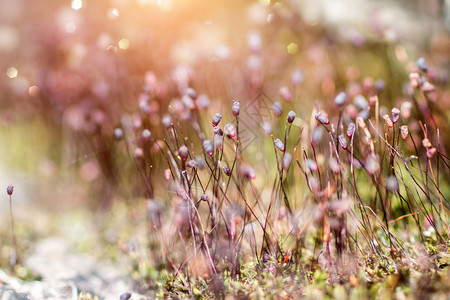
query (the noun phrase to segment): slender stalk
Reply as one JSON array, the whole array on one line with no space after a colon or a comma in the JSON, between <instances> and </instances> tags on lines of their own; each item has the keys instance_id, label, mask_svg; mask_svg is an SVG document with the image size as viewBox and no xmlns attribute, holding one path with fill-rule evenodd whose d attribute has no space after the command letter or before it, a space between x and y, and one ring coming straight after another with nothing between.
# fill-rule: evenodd
<instances>
[{"instance_id":1,"label":"slender stalk","mask_svg":"<svg viewBox=\"0 0 450 300\"><path fill-rule=\"evenodd\" d=\"M10 266L14 273L15 273L15 267L17 263L17 242L15 233L14 228L14 219L12 207L12 190L9 188L13 186L8 186L9 201L10 207L10 214L11 226L12 240L12 244L10 262Z\"/></svg>"}]
</instances>

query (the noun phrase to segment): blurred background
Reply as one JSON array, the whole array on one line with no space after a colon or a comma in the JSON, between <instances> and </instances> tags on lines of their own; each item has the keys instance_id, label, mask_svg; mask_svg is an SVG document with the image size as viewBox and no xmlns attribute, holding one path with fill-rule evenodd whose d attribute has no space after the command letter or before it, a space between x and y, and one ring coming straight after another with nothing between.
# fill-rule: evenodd
<instances>
[{"instance_id":1,"label":"blurred background","mask_svg":"<svg viewBox=\"0 0 450 300\"><path fill-rule=\"evenodd\" d=\"M190 87L210 101L205 113L209 119L215 112L230 108L233 99L239 99L245 108L264 93L267 101L281 101L285 107L295 109L299 117L307 122L313 109L325 105L342 89L354 96L372 88L382 89L381 104L391 107L412 93L405 84L417 58L425 56L430 67L429 75L433 84L444 87L442 108L450 108L448 81L450 65L450 0L366 1L361 0L309 1L297 0L287 1L135 0L90 1L86 0L60 1L0 0L0 187L15 184L14 203L20 226L39 221L41 215L84 209L95 212L108 210L114 201L129 203L149 196L122 144L114 140L114 129L130 122L139 122L138 111L144 111L148 117L147 125L155 139L163 139L161 122L164 114L178 102L172 102ZM155 157L153 181L162 183L164 176ZM7 213L8 198L5 192L0 198L1 211ZM154 194L165 195L165 186L156 184ZM6 216L2 221L6 232L9 220Z\"/></svg>"}]
</instances>

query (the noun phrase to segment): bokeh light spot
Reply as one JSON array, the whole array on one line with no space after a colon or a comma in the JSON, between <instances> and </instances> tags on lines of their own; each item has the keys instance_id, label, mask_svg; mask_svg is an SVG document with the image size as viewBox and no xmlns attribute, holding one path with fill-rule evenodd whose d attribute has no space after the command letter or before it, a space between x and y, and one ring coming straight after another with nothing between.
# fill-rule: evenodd
<instances>
[{"instance_id":1,"label":"bokeh light spot","mask_svg":"<svg viewBox=\"0 0 450 300\"><path fill-rule=\"evenodd\" d=\"M83 5L82 0L72 0L71 5L72 9L77 10L81 9Z\"/></svg>"},{"instance_id":2,"label":"bokeh light spot","mask_svg":"<svg viewBox=\"0 0 450 300\"><path fill-rule=\"evenodd\" d=\"M65 31L70 34L75 32L77 29L77 25L76 27L75 23L71 22L67 22L64 28L65 28Z\"/></svg>"},{"instance_id":3,"label":"bokeh light spot","mask_svg":"<svg viewBox=\"0 0 450 300\"><path fill-rule=\"evenodd\" d=\"M118 9L116 8L114 8L108 11L108 18L112 20L113 20L118 18L120 14Z\"/></svg>"},{"instance_id":4,"label":"bokeh light spot","mask_svg":"<svg viewBox=\"0 0 450 300\"><path fill-rule=\"evenodd\" d=\"M18 74L18 70L14 67L10 67L9 69L8 67L6 74L10 79L15 78L16 78Z\"/></svg>"},{"instance_id":5,"label":"bokeh light spot","mask_svg":"<svg viewBox=\"0 0 450 300\"><path fill-rule=\"evenodd\" d=\"M287 47L287 52L290 54L294 54L298 52L298 46L297 44L292 42L293 43L290 43Z\"/></svg>"},{"instance_id":6,"label":"bokeh light spot","mask_svg":"<svg viewBox=\"0 0 450 300\"><path fill-rule=\"evenodd\" d=\"M37 97L39 95L40 91L39 87L35 85L30 87L29 86L28 93L29 95L33 97Z\"/></svg>"},{"instance_id":7,"label":"bokeh light spot","mask_svg":"<svg viewBox=\"0 0 450 300\"><path fill-rule=\"evenodd\" d=\"M127 39L121 39L118 43L120 49L125 50L129 48L130 44L129 40Z\"/></svg>"}]
</instances>

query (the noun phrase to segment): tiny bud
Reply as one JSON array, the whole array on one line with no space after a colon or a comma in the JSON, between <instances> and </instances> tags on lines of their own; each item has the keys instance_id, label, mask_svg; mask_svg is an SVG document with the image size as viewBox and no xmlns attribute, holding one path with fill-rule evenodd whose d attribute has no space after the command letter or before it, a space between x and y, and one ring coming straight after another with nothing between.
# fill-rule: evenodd
<instances>
[{"instance_id":1,"label":"tiny bud","mask_svg":"<svg viewBox=\"0 0 450 300\"><path fill-rule=\"evenodd\" d=\"M7 193L10 197L12 195L14 190L14 186L11 184L7 186Z\"/></svg>"},{"instance_id":2,"label":"tiny bud","mask_svg":"<svg viewBox=\"0 0 450 300\"><path fill-rule=\"evenodd\" d=\"M292 160L292 155L288 153L285 153L282 160L282 167L284 170L288 170Z\"/></svg>"},{"instance_id":3,"label":"tiny bud","mask_svg":"<svg viewBox=\"0 0 450 300\"><path fill-rule=\"evenodd\" d=\"M190 96L186 95L184 95L181 100L182 102L185 106L186 107L190 110L194 110L195 108L195 104L193 100Z\"/></svg>"},{"instance_id":4,"label":"tiny bud","mask_svg":"<svg viewBox=\"0 0 450 300\"><path fill-rule=\"evenodd\" d=\"M345 92L341 92L335 97L334 102L334 104L337 106L342 106L345 102L347 99L347 94Z\"/></svg>"},{"instance_id":5,"label":"tiny bud","mask_svg":"<svg viewBox=\"0 0 450 300\"><path fill-rule=\"evenodd\" d=\"M256 178L256 174L253 168L247 165L242 165L240 169L240 174L248 179L254 179Z\"/></svg>"},{"instance_id":6,"label":"tiny bud","mask_svg":"<svg viewBox=\"0 0 450 300\"><path fill-rule=\"evenodd\" d=\"M395 123L399 120L400 112L401 111L397 108L395 107L391 110L392 116L392 122Z\"/></svg>"},{"instance_id":7,"label":"tiny bud","mask_svg":"<svg viewBox=\"0 0 450 300\"><path fill-rule=\"evenodd\" d=\"M381 79L377 79L375 82L375 91L378 93L384 90L386 85L386 83Z\"/></svg>"},{"instance_id":8,"label":"tiny bud","mask_svg":"<svg viewBox=\"0 0 450 300\"><path fill-rule=\"evenodd\" d=\"M372 107L374 107L379 100L378 101L378 96L376 95L369 97L369 105Z\"/></svg>"},{"instance_id":9,"label":"tiny bud","mask_svg":"<svg viewBox=\"0 0 450 300\"><path fill-rule=\"evenodd\" d=\"M337 174L338 173L340 172L340 167L337 161L333 156L329 161L328 163L330 168L333 172Z\"/></svg>"},{"instance_id":10,"label":"tiny bud","mask_svg":"<svg viewBox=\"0 0 450 300\"><path fill-rule=\"evenodd\" d=\"M205 166L204 162L201 157L196 157L195 159L196 167L201 170L202 170L206 167Z\"/></svg>"},{"instance_id":11,"label":"tiny bud","mask_svg":"<svg viewBox=\"0 0 450 300\"><path fill-rule=\"evenodd\" d=\"M346 138L345 139L344 135L340 135L339 134L338 139L340 145L343 149L347 149L348 146Z\"/></svg>"},{"instance_id":12,"label":"tiny bud","mask_svg":"<svg viewBox=\"0 0 450 300\"><path fill-rule=\"evenodd\" d=\"M233 124L229 123L224 126L224 130L225 134L231 138L231 139L235 140L236 138L236 130Z\"/></svg>"},{"instance_id":13,"label":"tiny bud","mask_svg":"<svg viewBox=\"0 0 450 300\"><path fill-rule=\"evenodd\" d=\"M365 110L368 109L369 104L364 96L360 95L356 95L353 101L353 103L354 105L361 110Z\"/></svg>"},{"instance_id":14,"label":"tiny bud","mask_svg":"<svg viewBox=\"0 0 450 300\"><path fill-rule=\"evenodd\" d=\"M296 113L294 111L290 111L288 114L287 118L287 122L290 124L292 124L296 116Z\"/></svg>"},{"instance_id":15,"label":"tiny bud","mask_svg":"<svg viewBox=\"0 0 450 300\"><path fill-rule=\"evenodd\" d=\"M207 194L202 194L201 199L203 201L209 201L210 198L209 197Z\"/></svg>"},{"instance_id":16,"label":"tiny bud","mask_svg":"<svg viewBox=\"0 0 450 300\"><path fill-rule=\"evenodd\" d=\"M408 126L406 125L404 125L400 127L401 131L401 135L403 140L406 140L408 137L409 132L408 131Z\"/></svg>"},{"instance_id":17,"label":"tiny bud","mask_svg":"<svg viewBox=\"0 0 450 300\"><path fill-rule=\"evenodd\" d=\"M288 87L284 86L280 88L279 92L281 96L282 96L285 101L290 101L292 99L291 94Z\"/></svg>"},{"instance_id":18,"label":"tiny bud","mask_svg":"<svg viewBox=\"0 0 450 300\"><path fill-rule=\"evenodd\" d=\"M274 142L275 145L279 150L284 152L285 151L285 147L283 143L280 139L276 139Z\"/></svg>"},{"instance_id":19,"label":"tiny bud","mask_svg":"<svg viewBox=\"0 0 450 300\"><path fill-rule=\"evenodd\" d=\"M394 176L392 175L388 177L386 181L386 188L391 191L397 191L399 188L399 186L397 178Z\"/></svg>"},{"instance_id":20,"label":"tiny bud","mask_svg":"<svg viewBox=\"0 0 450 300\"><path fill-rule=\"evenodd\" d=\"M223 167L223 171L225 175L230 176L231 174L231 170L228 165L224 165Z\"/></svg>"},{"instance_id":21,"label":"tiny bud","mask_svg":"<svg viewBox=\"0 0 450 300\"><path fill-rule=\"evenodd\" d=\"M282 113L283 112L281 103L277 101L276 100L273 104L273 110L276 116L279 117Z\"/></svg>"},{"instance_id":22,"label":"tiny bud","mask_svg":"<svg viewBox=\"0 0 450 300\"><path fill-rule=\"evenodd\" d=\"M291 77L291 81L293 85L298 85L302 83L304 79L304 75L302 70L300 69L295 69L292 73Z\"/></svg>"},{"instance_id":23,"label":"tiny bud","mask_svg":"<svg viewBox=\"0 0 450 300\"><path fill-rule=\"evenodd\" d=\"M205 151L208 155L212 157L214 153L214 148L212 142L209 140L205 140L203 143L203 147Z\"/></svg>"},{"instance_id":24,"label":"tiny bud","mask_svg":"<svg viewBox=\"0 0 450 300\"><path fill-rule=\"evenodd\" d=\"M123 130L120 128L115 128L114 131L114 138L117 140L121 140L123 137Z\"/></svg>"},{"instance_id":25,"label":"tiny bud","mask_svg":"<svg viewBox=\"0 0 450 300\"><path fill-rule=\"evenodd\" d=\"M359 281L357 277L353 275L352 274L349 278L350 285L353 287L356 287L359 283Z\"/></svg>"},{"instance_id":26,"label":"tiny bud","mask_svg":"<svg viewBox=\"0 0 450 300\"><path fill-rule=\"evenodd\" d=\"M170 116L166 114L166 115L163 116L162 121L163 125L167 128L170 128L172 125L172 120Z\"/></svg>"},{"instance_id":27,"label":"tiny bud","mask_svg":"<svg viewBox=\"0 0 450 300\"><path fill-rule=\"evenodd\" d=\"M222 136L218 135L214 135L213 139L214 145L217 149L221 150L223 147L223 140Z\"/></svg>"},{"instance_id":28,"label":"tiny bud","mask_svg":"<svg viewBox=\"0 0 450 300\"><path fill-rule=\"evenodd\" d=\"M186 160L188 158L189 152L188 148L184 145L179 148L178 153L182 160Z\"/></svg>"},{"instance_id":29,"label":"tiny bud","mask_svg":"<svg viewBox=\"0 0 450 300\"><path fill-rule=\"evenodd\" d=\"M428 66L425 59L422 57L420 57L416 62L416 64L420 70L421 71L425 73L428 71Z\"/></svg>"},{"instance_id":30,"label":"tiny bud","mask_svg":"<svg viewBox=\"0 0 450 300\"><path fill-rule=\"evenodd\" d=\"M401 113L402 117L406 119L410 117L411 113L412 105L412 103L408 101L404 102L403 102L401 106Z\"/></svg>"},{"instance_id":31,"label":"tiny bud","mask_svg":"<svg viewBox=\"0 0 450 300\"><path fill-rule=\"evenodd\" d=\"M311 176L309 179L309 183L311 190L315 193L319 191L320 187L319 181L315 176Z\"/></svg>"},{"instance_id":32,"label":"tiny bud","mask_svg":"<svg viewBox=\"0 0 450 300\"><path fill-rule=\"evenodd\" d=\"M425 81L421 87L422 91L425 93L430 93L436 90L435 86L427 81Z\"/></svg>"},{"instance_id":33,"label":"tiny bud","mask_svg":"<svg viewBox=\"0 0 450 300\"><path fill-rule=\"evenodd\" d=\"M424 138L422 141L422 143L425 148L429 148L433 146L432 145L428 138Z\"/></svg>"},{"instance_id":34,"label":"tiny bud","mask_svg":"<svg viewBox=\"0 0 450 300\"><path fill-rule=\"evenodd\" d=\"M169 181L171 177L171 173L170 169L165 169L164 173L165 175L165 180L168 181Z\"/></svg>"},{"instance_id":35,"label":"tiny bud","mask_svg":"<svg viewBox=\"0 0 450 300\"><path fill-rule=\"evenodd\" d=\"M151 131L147 129L144 129L142 132L142 137L145 139L149 139L151 136Z\"/></svg>"},{"instance_id":36,"label":"tiny bud","mask_svg":"<svg viewBox=\"0 0 450 300\"><path fill-rule=\"evenodd\" d=\"M213 118L212 121L212 126L216 127L220 122L222 118L222 115L220 113L216 113Z\"/></svg>"},{"instance_id":37,"label":"tiny bud","mask_svg":"<svg viewBox=\"0 0 450 300\"><path fill-rule=\"evenodd\" d=\"M310 159L306 159L305 161L306 165L311 172L317 171L318 170L318 166L316 162L314 160Z\"/></svg>"},{"instance_id":38,"label":"tiny bud","mask_svg":"<svg viewBox=\"0 0 450 300\"><path fill-rule=\"evenodd\" d=\"M311 141L314 145L318 145L320 142L322 140L324 131L322 127L315 127L312 132L311 137Z\"/></svg>"},{"instance_id":39,"label":"tiny bud","mask_svg":"<svg viewBox=\"0 0 450 300\"><path fill-rule=\"evenodd\" d=\"M379 169L379 164L377 160L373 157L369 157L366 162L366 169L368 173L374 175Z\"/></svg>"},{"instance_id":40,"label":"tiny bud","mask_svg":"<svg viewBox=\"0 0 450 300\"><path fill-rule=\"evenodd\" d=\"M237 117L239 115L240 111L240 102L236 101L234 101L232 107L232 113L234 117Z\"/></svg>"},{"instance_id":41,"label":"tiny bud","mask_svg":"<svg viewBox=\"0 0 450 300\"><path fill-rule=\"evenodd\" d=\"M142 125L142 119L140 115L135 114L132 118L133 126L136 129L140 128Z\"/></svg>"},{"instance_id":42,"label":"tiny bud","mask_svg":"<svg viewBox=\"0 0 450 300\"><path fill-rule=\"evenodd\" d=\"M318 122L325 125L328 124L329 124L329 120L327 116L326 115L321 113L320 111L315 117Z\"/></svg>"},{"instance_id":43,"label":"tiny bud","mask_svg":"<svg viewBox=\"0 0 450 300\"><path fill-rule=\"evenodd\" d=\"M210 101L207 95L201 94L203 95L199 95L197 99L196 98L195 103L199 109L205 109L209 108L210 104Z\"/></svg>"},{"instance_id":44,"label":"tiny bud","mask_svg":"<svg viewBox=\"0 0 450 300\"><path fill-rule=\"evenodd\" d=\"M366 93L370 92L373 88L374 83L374 79L371 77L365 77L362 82L363 92Z\"/></svg>"},{"instance_id":45,"label":"tiny bud","mask_svg":"<svg viewBox=\"0 0 450 300\"><path fill-rule=\"evenodd\" d=\"M196 100L198 96L195 90L191 88L187 88L185 92L186 95L190 97L190 98L195 100L195 98Z\"/></svg>"},{"instance_id":46,"label":"tiny bud","mask_svg":"<svg viewBox=\"0 0 450 300\"><path fill-rule=\"evenodd\" d=\"M383 117L383 119L384 119L387 126L387 127L392 128L394 127L392 126L394 126L392 121L389 116L390 115L385 114Z\"/></svg>"},{"instance_id":47,"label":"tiny bud","mask_svg":"<svg viewBox=\"0 0 450 300\"><path fill-rule=\"evenodd\" d=\"M213 126L213 131L215 135L222 136L223 136L223 131L220 127L216 126L214 128Z\"/></svg>"},{"instance_id":48,"label":"tiny bud","mask_svg":"<svg viewBox=\"0 0 450 300\"><path fill-rule=\"evenodd\" d=\"M412 88L417 88L419 86L421 81L420 80L420 75L417 73L411 73L409 74L410 84Z\"/></svg>"},{"instance_id":49,"label":"tiny bud","mask_svg":"<svg viewBox=\"0 0 450 300\"><path fill-rule=\"evenodd\" d=\"M190 168L194 168L197 167L197 163L196 160L190 160L186 162L186 167Z\"/></svg>"},{"instance_id":50,"label":"tiny bud","mask_svg":"<svg viewBox=\"0 0 450 300\"><path fill-rule=\"evenodd\" d=\"M189 200L189 197L185 190L186 189L184 189L180 187L179 187L176 192L177 196L181 198L182 200L187 201Z\"/></svg>"},{"instance_id":51,"label":"tiny bud","mask_svg":"<svg viewBox=\"0 0 450 300\"><path fill-rule=\"evenodd\" d=\"M347 132L347 137L350 138L352 137L355 131L355 125L352 121L349 125L348 123Z\"/></svg>"},{"instance_id":52,"label":"tiny bud","mask_svg":"<svg viewBox=\"0 0 450 300\"><path fill-rule=\"evenodd\" d=\"M428 158L432 158L436 152L437 151L435 147L432 147L428 149L427 152L427 156Z\"/></svg>"},{"instance_id":53,"label":"tiny bud","mask_svg":"<svg viewBox=\"0 0 450 300\"><path fill-rule=\"evenodd\" d=\"M360 116L363 120L367 120L369 118L370 114L369 110L367 109L360 111L358 115L359 118Z\"/></svg>"},{"instance_id":54,"label":"tiny bud","mask_svg":"<svg viewBox=\"0 0 450 300\"><path fill-rule=\"evenodd\" d=\"M366 124L362 118L361 117L357 117L356 122L359 127L364 130L366 128Z\"/></svg>"},{"instance_id":55,"label":"tiny bud","mask_svg":"<svg viewBox=\"0 0 450 300\"><path fill-rule=\"evenodd\" d=\"M144 153L143 154L143 149L138 147L138 148L135 149L134 154L137 159L139 159L143 157Z\"/></svg>"}]
</instances>

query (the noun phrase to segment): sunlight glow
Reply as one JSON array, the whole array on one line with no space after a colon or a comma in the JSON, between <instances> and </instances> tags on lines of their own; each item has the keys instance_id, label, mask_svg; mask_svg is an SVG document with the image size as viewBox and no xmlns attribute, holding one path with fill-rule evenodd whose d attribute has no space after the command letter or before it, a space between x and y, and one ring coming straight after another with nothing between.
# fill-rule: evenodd
<instances>
[{"instance_id":1,"label":"sunlight glow","mask_svg":"<svg viewBox=\"0 0 450 300\"><path fill-rule=\"evenodd\" d=\"M129 40L127 39L121 39L118 43L120 49L125 50L129 48L130 44Z\"/></svg>"},{"instance_id":2,"label":"sunlight glow","mask_svg":"<svg viewBox=\"0 0 450 300\"><path fill-rule=\"evenodd\" d=\"M65 26L65 30L66 32L72 34L70 33L74 33L77 29L77 25L76 27L75 23L71 22L67 22Z\"/></svg>"},{"instance_id":3,"label":"sunlight glow","mask_svg":"<svg viewBox=\"0 0 450 300\"><path fill-rule=\"evenodd\" d=\"M11 79L16 78L18 74L18 70L14 67L11 67L7 69L6 75Z\"/></svg>"},{"instance_id":4,"label":"sunlight glow","mask_svg":"<svg viewBox=\"0 0 450 300\"><path fill-rule=\"evenodd\" d=\"M297 44L292 42L293 43L290 43L287 47L287 52L290 54L294 54L298 52L298 46Z\"/></svg>"},{"instance_id":5,"label":"sunlight glow","mask_svg":"<svg viewBox=\"0 0 450 300\"><path fill-rule=\"evenodd\" d=\"M114 8L108 11L108 18L114 20L112 19L116 19L118 18L120 14L117 8Z\"/></svg>"},{"instance_id":6,"label":"sunlight glow","mask_svg":"<svg viewBox=\"0 0 450 300\"><path fill-rule=\"evenodd\" d=\"M77 10L81 9L83 5L82 0L72 0L71 5L72 9Z\"/></svg>"},{"instance_id":7,"label":"sunlight glow","mask_svg":"<svg viewBox=\"0 0 450 300\"><path fill-rule=\"evenodd\" d=\"M39 95L40 91L39 87L35 85L34 85L30 87L29 86L28 93L29 95L33 97L35 97Z\"/></svg>"}]
</instances>

